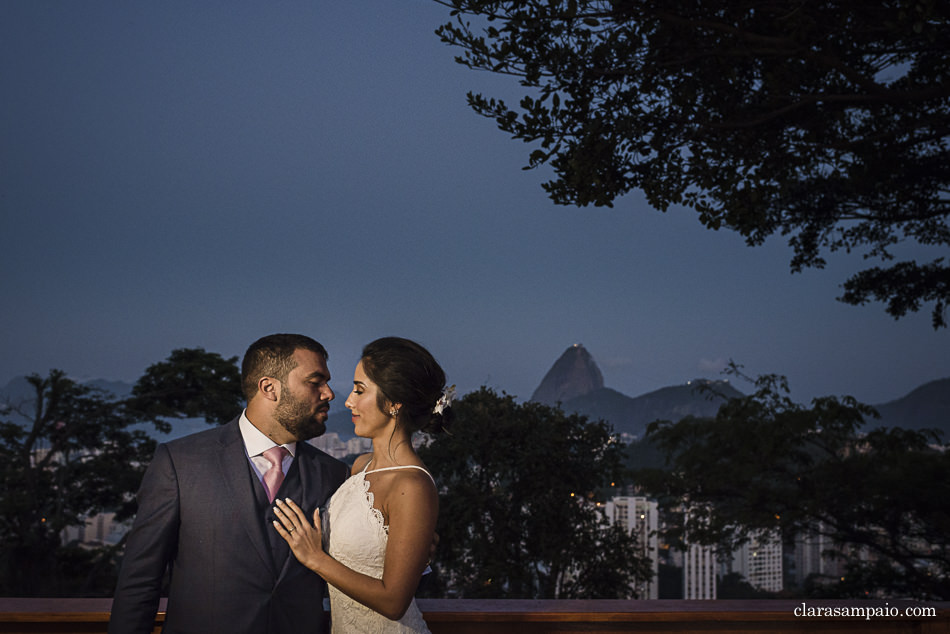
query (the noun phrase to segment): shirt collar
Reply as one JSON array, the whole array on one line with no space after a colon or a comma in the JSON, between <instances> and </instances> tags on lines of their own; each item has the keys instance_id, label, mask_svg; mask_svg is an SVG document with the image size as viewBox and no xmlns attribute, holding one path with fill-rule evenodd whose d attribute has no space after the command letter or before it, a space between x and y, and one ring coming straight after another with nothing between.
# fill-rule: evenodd
<instances>
[{"instance_id":1,"label":"shirt collar","mask_svg":"<svg viewBox=\"0 0 950 634\"><path fill-rule=\"evenodd\" d=\"M248 457L258 456L268 449L278 445L269 438L254 425L247 417L245 409L242 413L239 420L239 425ZM295 456L296 446L296 441L282 445L290 452L291 456Z\"/></svg>"}]
</instances>

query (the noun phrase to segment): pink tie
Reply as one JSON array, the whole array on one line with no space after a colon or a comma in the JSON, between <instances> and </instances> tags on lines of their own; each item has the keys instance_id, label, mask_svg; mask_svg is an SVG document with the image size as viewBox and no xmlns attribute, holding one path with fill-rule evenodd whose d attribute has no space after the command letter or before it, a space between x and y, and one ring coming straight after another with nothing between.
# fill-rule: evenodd
<instances>
[{"instance_id":1,"label":"pink tie","mask_svg":"<svg viewBox=\"0 0 950 634\"><path fill-rule=\"evenodd\" d=\"M290 453L284 446L275 446L263 452L263 456L271 463L271 467L263 474L263 482L267 491L269 502L273 502L279 488L284 479L284 474L282 468L283 457Z\"/></svg>"}]
</instances>

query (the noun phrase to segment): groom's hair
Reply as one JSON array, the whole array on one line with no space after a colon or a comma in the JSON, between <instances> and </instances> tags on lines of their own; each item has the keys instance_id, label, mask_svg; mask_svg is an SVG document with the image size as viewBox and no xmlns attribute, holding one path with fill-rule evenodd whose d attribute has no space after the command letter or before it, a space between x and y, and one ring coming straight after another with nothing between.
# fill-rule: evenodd
<instances>
[{"instance_id":1,"label":"groom's hair","mask_svg":"<svg viewBox=\"0 0 950 634\"><path fill-rule=\"evenodd\" d=\"M297 365L293 355L297 349L309 350L322 356L324 360L328 360L328 353L321 344L309 337L297 334L274 334L263 337L251 344L244 356L242 364L242 389L248 402L256 395L259 380L263 377L271 377L283 383L289 374Z\"/></svg>"}]
</instances>

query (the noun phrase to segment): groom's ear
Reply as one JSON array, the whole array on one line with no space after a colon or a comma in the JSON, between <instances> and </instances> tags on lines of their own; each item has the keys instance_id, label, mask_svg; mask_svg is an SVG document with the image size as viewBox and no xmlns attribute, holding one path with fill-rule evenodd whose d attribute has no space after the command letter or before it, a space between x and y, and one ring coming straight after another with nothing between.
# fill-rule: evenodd
<instances>
[{"instance_id":1,"label":"groom's ear","mask_svg":"<svg viewBox=\"0 0 950 634\"><path fill-rule=\"evenodd\" d=\"M259 394L266 400L277 402L280 391L280 382L270 377L260 377L257 385Z\"/></svg>"}]
</instances>

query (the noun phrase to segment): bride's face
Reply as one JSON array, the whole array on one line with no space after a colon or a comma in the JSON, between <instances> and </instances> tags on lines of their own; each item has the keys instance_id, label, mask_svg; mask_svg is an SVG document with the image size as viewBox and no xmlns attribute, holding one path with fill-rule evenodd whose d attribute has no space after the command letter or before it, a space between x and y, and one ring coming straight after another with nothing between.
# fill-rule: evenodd
<instances>
[{"instance_id":1,"label":"bride's face","mask_svg":"<svg viewBox=\"0 0 950 634\"><path fill-rule=\"evenodd\" d=\"M377 385L367 376L360 361L354 373L353 388L344 405L351 410L355 434L361 437L373 438L383 431L389 430L395 419L379 409L377 397L379 393Z\"/></svg>"}]
</instances>

